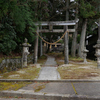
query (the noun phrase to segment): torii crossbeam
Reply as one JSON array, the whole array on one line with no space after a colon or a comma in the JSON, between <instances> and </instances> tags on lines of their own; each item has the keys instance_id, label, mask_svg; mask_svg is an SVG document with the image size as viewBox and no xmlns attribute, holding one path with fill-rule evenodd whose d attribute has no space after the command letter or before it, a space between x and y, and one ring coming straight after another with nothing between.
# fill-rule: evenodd
<instances>
[{"instance_id":1,"label":"torii crossbeam","mask_svg":"<svg viewBox=\"0 0 100 100\"><path fill-rule=\"evenodd\" d=\"M52 29L51 31L49 27L49 29L39 29L39 32L46 32L44 33L48 32L59 33L64 32L64 29L53 29L53 26L71 26L76 24L79 20L78 18L77 20L65 21L44 21L35 23L35 25L40 26L38 25L43 26L49 26L50 27L51 25ZM68 29L69 32L75 32L75 29Z\"/></svg>"}]
</instances>

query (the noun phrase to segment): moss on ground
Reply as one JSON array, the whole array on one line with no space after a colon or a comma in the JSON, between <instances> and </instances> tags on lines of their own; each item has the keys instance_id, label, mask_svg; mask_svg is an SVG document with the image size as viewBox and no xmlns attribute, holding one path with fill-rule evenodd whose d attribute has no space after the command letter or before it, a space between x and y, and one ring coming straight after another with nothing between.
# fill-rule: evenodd
<instances>
[{"instance_id":1,"label":"moss on ground","mask_svg":"<svg viewBox=\"0 0 100 100\"><path fill-rule=\"evenodd\" d=\"M30 67L21 69L17 71L8 72L1 75L2 76L1 79L33 79L37 77L40 70L41 69L34 66L32 66ZM17 90L22 87L26 86L27 84L31 84L31 82L0 82L0 91L3 90Z\"/></svg>"},{"instance_id":2,"label":"moss on ground","mask_svg":"<svg viewBox=\"0 0 100 100\"><path fill-rule=\"evenodd\" d=\"M22 87L26 86L27 85L32 83L30 82L0 82L0 91L5 90L15 90L15 91L21 88Z\"/></svg>"},{"instance_id":3,"label":"moss on ground","mask_svg":"<svg viewBox=\"0 0 100 100\"><path fill-rule=\"evenodd\" d=\"M65 65L61 67L57 67L59 68L57 69L60 74L62 80L63 79L90 79L96 77L94 78L99 77L100 77L100 69L97 69L97 65L96 62L92 61L91 60L88 64L84 64L82 60L81 62L79 58L79 61L78 59L75 61L72 60L69 65Z\"/></svg>"},{"instance_id":4,"label":"moss on ground","mask_svg":"<svg viewBox=\"0 0 100 100\"><path fill-rule=\"evenodd\" d=\"M1 75L0 74L1 78L0 79L32 79L36 78L36 75L37 77L40 70L40 68L38 68L35 66L31 66L31 67L20 69L17 71L13 71L5 73Z\"/></svg>"},{"instance_id":5,"label":"moss on ground","mask_svg":"<svg viewBox=\"0 0 100 100\"><path fill-rule=\"evenodd\" d=\"M35 90L35 92L39 92L41 90L45 88L45 85L42 85L38 86Z\"/></svg>"}]
</instances>

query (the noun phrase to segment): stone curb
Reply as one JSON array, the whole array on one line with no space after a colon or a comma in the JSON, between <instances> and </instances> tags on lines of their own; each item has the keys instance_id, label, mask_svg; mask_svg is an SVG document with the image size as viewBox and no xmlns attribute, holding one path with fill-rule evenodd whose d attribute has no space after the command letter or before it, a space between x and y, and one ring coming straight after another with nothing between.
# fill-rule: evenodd
<instances>
[{"instance_id":1,"label":"stone curb","mask_svg":"<svg viewBox=\"0 0 100 100\"><path fill-rule=\"evenodd\" d=\"M100 82L100 80L96 80L88 79L75 79L61 80L37 80L23 79L0 79L0 82Z\"/></svg>"},{"instance_id":2,"label":"stone curb","mask_svg":"<svg viewBox=\"0 0 100 100\"><path fill-rule=\"evenodd\" d=\"M16 97L27 98L39 99L46 100L100 100L100 96L92 96L78 95L73 95L65 94L67 95L59 94L53 94L39 93L34 93L27 91L25 92L24 90L23 92L17 91L2 91L1 93L0 91L0 96L3 97L12 97L16 98L14 97L18 98Z\"/></svg>"}]
</instances>

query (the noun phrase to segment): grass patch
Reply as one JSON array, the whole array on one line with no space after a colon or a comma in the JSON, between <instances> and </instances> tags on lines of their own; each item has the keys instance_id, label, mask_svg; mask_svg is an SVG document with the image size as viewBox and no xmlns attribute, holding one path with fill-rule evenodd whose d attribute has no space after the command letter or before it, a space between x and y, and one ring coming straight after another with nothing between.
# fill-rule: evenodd
<instances>
[{"instance_id":1,"label":"grass patch","mask_svg":"<svg viewBox=\"0 0 100 100\"><path fill-rule=\"evenodd\" d=\"M55 57L55 61L57 62L57 65L61 65L65 63L58 60L64 60L64 56L62 52L58 53L54 52L52 53L48 53L49 56L51 56Z\"/></svg>"},{"instance_id":2,"label":"grass patch","mask_svg":"<svg viewBox=\"0 0 100 100\"><path fill-rule=\"evenodd\" d=\"M15 90L15 91L29 84L31 84L31 82L0 82L0 91L5 90Z\"/></svg>"},{"instance_id":3,"label":"grass patch","mask_svg":"<svg viewBox=\"0 0 100 100\"><path fill-rule=\"evenodd\" d=\"M42 56L38 59L37 63L44 64L46 62L47 58L48 57L44 55Z\"/></svg>"},{"instance_id":4,"label":"grass patch","mask_svg":"<svg viewBox=\"0 0 100 100\"><path fill-rule=\"evenodd\" d=\"M35 90L35 92L39 92L40 90L45 88L45 85L40 85L42 86L38 86Z\"/></svg>"},{"instance_id":5,"label":"grass patch","mask_svg":"<svg viewBox=\"0 0 100 100\"><path fill-rule=\"evenodd\" d=\"M78 57L70 57L69 55L69 59L70 61L79 62L83 62L84 60L82 58Z\"/></svg>"},{"instance_id":6,"label":"grass patch","mask_svg":"<svg viewBox=\"0 0 100 100\"><path fill-rule=\"evenodd\" d=\"M62 61L56 60L57 65L63 65L64 63L64 61Z\"/></svg>"},{"instance_id":7,"label":"grass patch","mask_svg":"<svg viewBox=\"0 0 100 100\"><path fill-rule=\"evenodd\" d=\"M30 68L30 66L27 68L20 69L17 71L13 71L5 73L1 75L0 74L1 78L0 79L33 79L37 77L40 70L40 68L38 68L35 66L31 66Z\"/></svg>"},{"instance_id":8,"label":"grass patch","mask_svg":"<svg viewBox=\"0 0 100 100\"><path fill-rule=\"evenodd\" d=\"M64 57L62 52L58 53L54 52L50 53L47 54L50 56L54 56L52 57L63 59L62 57Z\"/></svg>"},{"instance_id":9,"label":"grass patch","mask_svg":"<svg viewBox=\"0 0 100 100\"><path fill-rule=\"evenodd\" d=\"M55 59L58 65L60 65L64 64L64 56L63 52L58 53L52 52L54 53L48 53L49 56L51 56L55 57ZM73 57L69 56L69 61L78 62L83 62L83 59L78 57ZM61 62L61 60L62 60L62 61Z\"/></svg>"},{"instance_id":10,"label":"grass patch","mask_svg":"<svg viewBox=\"0 0 100 100\"><path fill-rule=\"evenodd\" d=\"M40 70L40 68L38 68L35 66L29 66L28 68L24 68L17 71L8 72L1 75L0 76L2 76L0 79L33 79L37 77ZM20 89L20 88L25 86L29 84L31 84L31 82L0 82L0 91L5 90L16 90Z\"/></svg>"},{"instance_id":11,"label":"grass patch","mask_svg":"<svg viewBox=\"0 0 100 100\"><path fill-rule=\"evenodd\" d=\"M79 63L75 64L76 62L73 64L71 65L73 66L67 66L69 65L62 67L58 67L58 69L57 69L60 74L62 80L63 79L90 79L96 77L100 77L100 69L97 69L97 65L96 67L94 62L94 64L77 64Z\"/></svg>"}]
</instances>

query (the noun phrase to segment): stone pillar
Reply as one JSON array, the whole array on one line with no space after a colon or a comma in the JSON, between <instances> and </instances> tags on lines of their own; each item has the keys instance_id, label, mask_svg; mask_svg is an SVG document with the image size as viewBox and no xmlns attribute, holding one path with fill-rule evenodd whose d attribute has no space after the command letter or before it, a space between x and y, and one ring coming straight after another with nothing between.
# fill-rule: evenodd
<instances>
[{"instance_id":1,"label":"stone pillar","mask_svg":"<svg viewBox=\"0 0 100 100\"><path fill-rule=\"evenodd\" d=\"M87 63L86 56L87 58L87 52L90 52L85 48L87 47L84 47L83 54L84 59L84 63Z\"/></svg>"},{"instance_id":2,"label":"stone pillar","mask_svg":"<svg viewBox=\"0 0 100 100\"><path fill-rule=\"evenodd\" d=\"M22 56L22 68L25 67L27 67L27 57L29 53L29 46L30 48L31 44L27 43L27 39L25 37L25 43L22 44L23 49Z\"/></svg>"}]
</instances>

